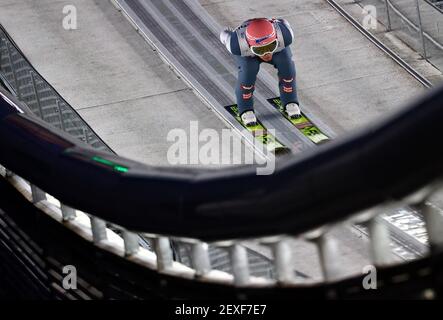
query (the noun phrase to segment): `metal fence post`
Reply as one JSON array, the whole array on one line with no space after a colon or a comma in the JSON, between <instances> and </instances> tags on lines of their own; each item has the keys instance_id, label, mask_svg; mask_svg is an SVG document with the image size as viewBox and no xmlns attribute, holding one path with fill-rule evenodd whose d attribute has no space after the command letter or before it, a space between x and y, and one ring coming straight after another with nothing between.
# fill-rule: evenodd
<instances>
[{"instance_id":1,"label":"metal fence post","mask_svg":"<svg viewBox=\"0 0 443 320\"><path fill-rule=\"evenodd\" d=\"M43 111L41 104L41 102L38 93L36 82L35 78L34 73L33 71L30 71L31 79L32 83L36 98L37 105L39 110L40 116L41 119L44 120L44 116Z\"/></svg>"},{"instance_id":2,"label":"metal fence post","mask_svg":"<svg viewBox=\"0 0 443 320\"><path fill-rule=\"evenodd\" d=\"M67 206L62 203L60 205L63 218L63 221L70 221L75 219L76 217L75 209L72 208Z\"/></svg>"},{"instance_id":3,"label":"metal fence post","mask_svg":"<svg viewBox=\"0 0 443 320\"><path fill-rule=\"evenodd\" d=\"M0 73L2 70L2 64L1 64L3 56L3 49L2 51L3 44L4 44L6 48L6 40L2 37L0 37Z\"/></svg>"},{"instance_id":4,"label":"metal fence post","mask_svg":"<svg viewBox=\"0 0 443 320\"><path fill-rule=\"evenodd\" d=\"M208 251L208 245L204 243L198 242L192 244L191 259L192 265L196 272L196 275L199 276L203 275L207 273L211 270L211 266Z\"/></svg>"},{"instance_id":5,"label":"metal fence post","mask_svg":"<svg viewBox=\"0 0 443 320\"><path fill-rule=\"evenodd\" d=\"M276 272L277 281L280 283L291 282L295 281L295 271L293 267L292 259L292 255L289 243L287 239L283 239L278 241L272 245L272 250L274 258L274 261Z\"/></svg>"},{"instance_id":6,"label":"metal fence post","mask_svg":"<svg viewBox=\"0 0 443 320\"><path fill-rule=\"evenodd\" d=\"M33 184L31 184L32 200L33 203L35 204L39 202L47 199L46 197L46 193Z\"/></svg>"},{"instance_id":7,"label":"metal fence post","mask_svg":"<svg viewBox=\"0 0 443 320\"><path fill-rule=\"evenodd\" d=\"M14 175L15 174L11 171L5 168L5 177L8 179L12 178Z\"/></svg>"},{"instance_id":8,"label":"metal fence post","mask_svg":"<svg viewBox=\"0 0 443 320\"><path fill-rule=\"evenodd\" d=\"M236 286L246 285L249 281L249 270L247 253L246 248L238 244L233 244L229 249L230 258L234 277L234 282Z\"/></svg>"},{"instance_id":9,"label":"metal fence post","mask_svg":"<svg viewBox=\"0 0 443 320\"><path fill-rule=\"evenodd\" d=\"M7 52L8 52L8 56L10 63L11 69L13 76L16 88L17 96L20 101L21 99L20 87L18 81L13 61L10 47L10 44L7 40L6 44Z\"/></svg>"},{"instance_id":10,"label":"metal fence post","mask_svg":"<svg viewBox=\"0 0 443 320\"><path fill-rule=\"evenodd\" d=\"M432 205L425 202L421 202L417 207L424 217L426 228L428 234L429 242L432 250L443 244L443 214L436 208Z\"/></svg>"},{"instance_id":11,"label":"metal fence post","mask_svg":"<svg viewBox=\"0 0 443 320\"><path fill-rule=\"evenodd\" d=\"M388 25L387 26L387 31L391 31L392 29L391 19L390 15L390 11L389 6L390 6L390 2L389 1L391 0L386 0L384 1L385 5L387 18Z\"/></svg>"},{"instance_id":12,"label":"metal fence post","mask_svg":"<svg viewBox=\"0 0 443 320\"><path fill-rule=\"evenodd\" d=\"M106 222L100 219L93 217L91 217L91 226L93 238L94 243L96 244L102 241L107 239L106 226Z\"/></svg>"},{"instance_id":13,"label":"metal fence post","mask_svg":"<svg viewBox=\"0 0 443 320\"><path fill-rule=\"evenodd\" d=\"M323 233L317 238L313 240L317 246L319 254L320 263L323 275L326 282L332 281L340 276L340 266L337 257L339 257L338 246L336 240L331 237L325 233Z\"/></svg>"},{"instance_id":14,"label":"metal fence post","mask_svg":"<svg viewBox=\"0 0 443 320\"><path fill-rule=\"evenodd\" d=\"M173 257L172 250L171 248L169 239L165 237L159 237L154 239L154 249L157 256L157 265L158 271L162 271L171 267L173 263Z\"/></svg>"},{"instance_id":15,"label":"metal fence post","mask_svg":"<svg viewBox=\"0 0 443 320\"><path fill-rule=\"evenodd\" d=\"M122 235L123 237L125 249L125 256L129 256L133 255L139 251L139 245L138 238L137 234L125 230Z\"/></svg>"},{"instance_id":16,"label":"metal fence post","mask_svg":"<svg viewBox=\"0 0 443 320\"><path fill-rule=\"evenodd\" d=\"M83 128L83 132L85 140L85 143L89 144L89 139L87 131L87 129Z\"/></svg>"},{"instance_id":17,"label":"metal fence post","mask_svg":"<svg viewBox=\"0 0 443 320\"><path fill-rule=\"evenodd\" d=\"M367 224L369 230L370 240L371 254L374 264L378 266L386 265L392 262L392 253L390 247L390 237L388 228L386 224L382 222L380 217L373 217Z\"/></svg>"},{"instance_id":18,"label":"metal fence post","mask_svg":"<svg viewBox=\"0 0 443 320\"><path fill-rule=\"evenodd\" d=\"M56 103L56 107L59 114L60 120L61 129L64 131L66 131L63 115L60 103L60 102L57 98Z\"/></svg>"},{"instance_id":19,"label":"metal fence post","mask_svg":"<svg viewBox=\"0 0 443 320\"><path fill-rule=\"evenodd\" d=\"M418 18L419 24L419 30L422 44L423 54L425 59L427 60L427 56L425 40L423 29L422 21L421 17L421 13L420 9L419 0L416 0L416 6Z\"/></svg>"}]
</instances>

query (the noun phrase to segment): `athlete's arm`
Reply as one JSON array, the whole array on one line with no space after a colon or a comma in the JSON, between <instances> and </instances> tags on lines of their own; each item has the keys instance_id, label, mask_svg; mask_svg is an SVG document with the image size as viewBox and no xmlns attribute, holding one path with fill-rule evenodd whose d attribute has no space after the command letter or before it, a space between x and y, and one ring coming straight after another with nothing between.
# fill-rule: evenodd
<instances>
[{"instance_id":1,"label":"athlete's arm","mask_svg":"<svg viewBox=\"0 0 443 320\"><path fill-rule=\"evenodd\" d=\"M294 39L294 33L292 28L289 23L286 19L277 19L277 21L279 25L282 32L285 43L285 46L288 46L293 43Z\"/></svg>"},{"instance_id":2,"label":"athlete's arm","mask_svg":"<svg viewBox=\"0 0 443 320\"><path fill-rule=\"evenodd\" d=\"M234 31L230 28L225 28L220 34L220 40L226 47L229 52L234 55L241 55L241 52L240 47L238 41L237 32Z\"/></svg>"}]
</instances>

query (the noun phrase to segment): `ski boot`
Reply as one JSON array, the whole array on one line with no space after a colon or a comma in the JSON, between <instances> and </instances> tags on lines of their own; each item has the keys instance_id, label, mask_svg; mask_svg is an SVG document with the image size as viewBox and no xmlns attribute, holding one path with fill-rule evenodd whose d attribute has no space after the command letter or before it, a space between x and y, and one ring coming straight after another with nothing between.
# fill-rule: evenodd
<instances>
[{"instance_id":1,"label":"ski boot","mask_svg":"<svg viewBox=\"0 0 443 320\"><path fill-rule=\"evenodd\" d=\"M297 119L301 117L302 115L299 107L297 103L289 103L285 106L284 111L290 119Z\"/></svg>"},{"instance_id":2,"label":"ski boot","mask_svg":"<svg viewBox=\"0 0 443 320\"><path fill-rule=\"evenodd\" d=\"M254 111L247 111L243 113L242 112L241 119L244 125L248 127L251 126L257 125L257 119L254 113Z\"/></svg>"}]
</instances>

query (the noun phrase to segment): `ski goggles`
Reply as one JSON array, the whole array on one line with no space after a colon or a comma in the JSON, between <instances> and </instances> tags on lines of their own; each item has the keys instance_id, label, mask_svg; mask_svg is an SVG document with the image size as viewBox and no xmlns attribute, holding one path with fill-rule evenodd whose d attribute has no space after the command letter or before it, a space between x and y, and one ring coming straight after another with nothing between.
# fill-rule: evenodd
<instances>
[{"instance_id":1,"label":"ski goggles","mask_svg":"<svg viewBox=\"0 0 443 320\"><path fill-rule=\"evenodd\" d=\"M278 41L277 39L266 45L260 46L252 46L250 47L252 52L256 55L259 56L263 56L267 54L271 54L275 52L278 46Z\"/></svg>"}]
</instances>

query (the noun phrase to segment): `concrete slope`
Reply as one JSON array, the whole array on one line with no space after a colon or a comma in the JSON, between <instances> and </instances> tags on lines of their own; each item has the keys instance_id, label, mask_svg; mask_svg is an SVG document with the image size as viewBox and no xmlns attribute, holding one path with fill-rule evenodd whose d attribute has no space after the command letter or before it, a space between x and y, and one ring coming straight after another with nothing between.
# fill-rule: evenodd
<instances>
[{"instance_id":1,"label":"concrete slope","mask_svg":"<svg viewBox=\"0 0 443 320\"><path fill-rule=\"evenodd\" d=\"M36 68L80 114L88 123L118 154L153 165L168 165L167 152L172 143L167 141L167 135L172 129L179 128L189 131L190 121L198 121L199 129L212 128L219 132L226 127L163 62L151 48L137 33L123 16L106 0L75 0L65 1L41 0L37 1L17 0L2 0L0 4L0 21L5 27ZM63 8L67 5L73 5L77 8L78 29L66 31L63 27Z\"/></svg>"},{"instance_id":2,"label":"concrete slope","mask_svg":"<svg viewBox=\"0 0 443 320\"><path fill-rule=\"evenodd\" d=\"M283 0L276 2L263 0L225 1L215 0L199 0L202 5L221 25L236 26L246 19L253 17L284 17L291 23L295 32L295 42L292 46L298 74L297 78L299 87L301 104L318 116L338 134L372 123L379 118L399 108L406 102L424 92L423 87L400 67L367 40L323 0ZM275 75L271 67L267 69Z\"/></svg>"}]
</instances>

